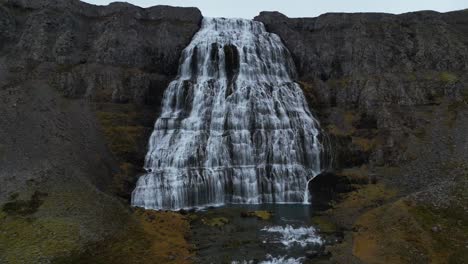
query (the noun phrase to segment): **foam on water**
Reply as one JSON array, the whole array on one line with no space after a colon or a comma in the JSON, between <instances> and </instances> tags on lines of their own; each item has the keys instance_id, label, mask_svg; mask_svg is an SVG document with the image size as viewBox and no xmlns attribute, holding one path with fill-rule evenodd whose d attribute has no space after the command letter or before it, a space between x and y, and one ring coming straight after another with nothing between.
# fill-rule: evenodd
<instances>
[{"instance_id":1,"label":"foam on water","mask_svg":"<svg viewBox=\"0 0 468 264\"><path fill-rule=\"evenodd\" d=\"M283 226L278 226L266 227L261 230L272 233L276 233L279 235L272 240L267 242L275 242L283 244L286 247L298 246L305 247L311 244L323 244L322 239L317 235L316 230L312 227L299 227L295 228L290 225Z\"/></svg>"},{"instance_id":2,"label":"foam on water","mask_svg":"<svg viewBox=\"0 0 468 264\"><path fill-rule=\"evenodd\" d=\"M267 259L260 262L256 262L252 260L248 261L236 261L230 262L233 264L252 264L256 263L263 264L301 264L304 258L289 258L286 256L274 257L270 255L267 255L266 258Z\"/></svg>"},{"instance_id":3,"label":"foam on water","mask_svg":"<svg viewBox=\"0 0 468 264\"><path fill-rule=\"evenodd\" d=\"M169 85L164 94L162 112L156 123L150 139L145 166L147 173L140 177L132 194L132 205L152 209L177 209L215 204L238 203L247 204L270 203L307 203L307 182L320 172L320 154L322 147L318 139L319 125L309 110L301 88L293 80L296 74L294 64L289 53L277 35L268 33L262 23L243 19L204 18L202 27L182 54L178 77Z\"/></svg>"}]
</instances>

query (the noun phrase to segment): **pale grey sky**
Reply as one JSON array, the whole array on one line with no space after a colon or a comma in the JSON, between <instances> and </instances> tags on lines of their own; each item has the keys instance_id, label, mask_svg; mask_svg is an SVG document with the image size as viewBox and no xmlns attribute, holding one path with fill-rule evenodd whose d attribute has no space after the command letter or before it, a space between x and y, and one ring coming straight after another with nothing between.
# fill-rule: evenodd
<instances>
[{"instance_id":1,"label":"pale grey sky","mask_svg":"<svg viewBox=\"0 0 468 264\"><path fill-rule=\"evenodd\" d=\"M213 17L235 17L252 18L257 15L260 11L278 11L283 13L290 17L314 17L327 12L373 12L400 13L423 10L433 10L443 12L468 8L468 0L127 0L127 2L143 7L158 5L187 6L194 6L199 8L202 12L204 16ZM99 5L105 5L115 1L101 0L83 0L86 2Z\"/></svg>"}]
</instances>

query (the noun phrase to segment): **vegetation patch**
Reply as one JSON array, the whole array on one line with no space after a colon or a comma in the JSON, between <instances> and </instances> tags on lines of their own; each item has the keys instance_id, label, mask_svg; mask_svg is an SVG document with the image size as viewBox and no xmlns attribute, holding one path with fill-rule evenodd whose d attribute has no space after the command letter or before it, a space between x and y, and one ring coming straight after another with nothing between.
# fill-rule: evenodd
<instances>
[{"instance_id":1,"label":"vegetation patch","mask_svg":"<svg viewBox=\"0 0 468 264\"><path fill-rule=\"evenodd\" d=\"M101 125L101 129L106 140L108 147L119 163L119 171L114 176L113 183L115 192L120 196L129 199L131 191L133 190L137 177L142 171L147 140L150 134L154 119L148 119L148 113L134 105L130 104L96 104L96 115Z\"/></svg>"},{"instance_id":2,"label":"vegetation patch","mask_svg":"<svg viewBox=\"0 0 468 264\"><path fill-rule=\"evenodd\" d=\"M229 221L227 218L223 217L216 217L212 218L204 218L201 220L203 224L213 227L221 227L229 223Z\"/></svg>"},{"instance_id":3,"label":"vegetation patch","mask_svg":"<svg viewBox=\"0 0 468 264\"><path fill-rule=\"evenodd\" d=\"M66 256L71 252L79 248L78 238L79 238L80 227L72 219L53 217L45 217L37 219L22 217L9 217L5 216L0 218L0 247L0 260L2 259L7 263L33 263L29 261L38 262L60 256ZM8 251L2 251L2 249L8 249Z\"/></svg>"},{"instance_id":4,"label":"vegetation patch","mask_svg":"<svg viewBox=\"0 0 468 264\"><path fill-rule=\"evenodd\" d=\"M12 200L4 204L2 208L3 212L4 212L10 215L16 215L25 216L29 215L34 214L43 203L43 197L47 197L47 193L43 193L38 191L35 191L29 200L17 200L18 194L13 194L10 198Z\"/></svg>"},{"instance_id":5,"label":"vegetation patch","mask_svg":"<svg viewBox=\"0 0 468 264\"><path fill-rule=\"evenodd\" d=\"M245 212L241 212L241 216L244 217L256 217L257 219L267 221L265 220L270 220L273 215L273 212L261 210L259 211L253 211Z\"/></svg>"},{"instance_id":6,"label":"vegetation patch","mask_svg":"<svg viewBox=\"0 0 468 264\"><path fill-rule=\"evenodd\" d=\"M104 135L108 140L112 153L118 157L130 158L134 153L138 151L136 148L138 146L137 141L142 137L144 132L144 128L140 126L117 126L115 127L106 127L104 130Z\"/></svg>"},{"instance_id":7,"label":"vegetation patch","mask_svg":"<svg viewBox=\"0 0 468 264\"><path fill-rule=\"evenodd\" d=\"M392 198L396 195L396 191L388 188L382 184L369 184L362 187L352 192L344 194L344 199L339 203L335 204L334 208L330 209L339 213L344 217L347 215L351 215L357 212L362 212L367 209L377 207L381 205L386 201Z\"/></svg>"},{"instance_id":8,"label":"vegetation patch","mask_svg":"<svg viewBox=\"0 0 468 264\"><path fill-rule=\"evenodd\" d=\"M440 81L446 84L452 84L457 82L459 78L458 77L456 74L448 72L441 72L440 74L439 72L439 77Z\"/></svg>"},{"instance_id":9,"label":"vegetation patch","mask_svg":"<svg viewBox=\"0 0 468 264\"><path fill-rule=\"evenodd\" d=\"M438 210L424 206L412 204L406 200L401 199L393 203L372 210L362 215L355 224L358 231L354 235L353 254L367 263L463 263L467 259L466 236L468 229L466 212L461 208L454 208L443 210Z\"/></svg>"},{"instance_id":10,"label":"vegetation patch","mask_svg":"<svg viewBox=\"0 0 468 264\"><path fill-rule=\"evenodd\" d=\"M344 177L349 180L350 184L365 184L369 183L369 174L368 167L365 165L360 166L362 167L346 168L336 173L338 175L336 176Z\"/></svg>"},{"instance_id":11,"label":"vegetation patch","mask_svg":"<svg viewBox=\"0 0 468 264\"><path fill-rule=\"evenodd\" d=\"M140 209L136 209L133 213L126 229L120 233L108 238L107 240L101 241L88 245L84 251L77 251L71 256L56 259L55 263L94 263L98 264L113 263L121 264L132 263L190 263L193 255L193 250L186 240L190 228L187 220L182 215L172 212L159 212Z\"/></svg>"},{"instance_id":12,"label":"vegetation patch","mask_svg":"<svg viewBox=\"0 0 468 264\"><path fill-rule=\"evenodd\" d=\"M108 111L99 111L96 113L99 121L100 121L103 133L108 143L110 149L115 156L121 160L128 161L136 158L139 152L139 141L145 136L145 129L138 120L139 113L133 109L120 109L112 111L109 108Z\"/></svg>"},{"instance_id":13,"label":"vegetation patch","mask_svg":"<svg viewBox=\"0 0 468 264\"><path fill-rule=\"evenodd\" d=\"M337 225L328 217L324 216L316 216L312 218L312 224L317 227L318 227L319 231L323 233L335 233L339 231L339 229Z\"/></svg>"}]
</instances>

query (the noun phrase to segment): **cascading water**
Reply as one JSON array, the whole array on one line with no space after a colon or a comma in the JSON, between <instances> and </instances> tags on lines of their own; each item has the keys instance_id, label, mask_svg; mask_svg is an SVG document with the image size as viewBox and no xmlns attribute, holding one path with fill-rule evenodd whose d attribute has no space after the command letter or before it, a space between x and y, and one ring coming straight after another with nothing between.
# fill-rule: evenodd
<instances>
[{"instance_id":1,"label":"cascading water","mask_svg":"<svg viewBox=\"0 0 468 264\"><path fill-rule=\"evenodd\" d=\"M153 209L174 209L230 203L302 203L306 197L308 181L320 172L320 158L321 146L318 140L318 124L310 112L300 87L293 81L295 69L291 56L277 35L266 32L263 23L242 19L204 18L201 29L183 52L178 76L165 91L161 116L157 120L150 141L145 167L147 174L141 176L132 195L132 205Z\"/></svg>"}]
</instances>

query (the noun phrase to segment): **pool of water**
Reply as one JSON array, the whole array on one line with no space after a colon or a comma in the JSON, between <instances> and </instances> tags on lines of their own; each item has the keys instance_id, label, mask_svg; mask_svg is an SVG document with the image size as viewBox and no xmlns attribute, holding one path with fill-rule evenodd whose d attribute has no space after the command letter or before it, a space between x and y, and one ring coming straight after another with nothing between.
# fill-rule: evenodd
<instances>
[{"instance_id":1,"label":"pool of water","mask_svg":"<svg viewBox=\"0 0 468 264\"><path fill-rule=\"evenodd\" d=\"M313 211L310 205L294 204L264 204L260 205L230 205L216 208L212 208L199 211L192 215L192 231L191 242L197 246L197 263L307 263L311 255L323 251L324 245L330 243L332 239L321 234L312 224ZM274 215L268 220L262 220L255 217L245 217L245 213L250 211L270 211Z\"/></svg>"}]
</instances>

